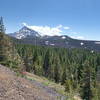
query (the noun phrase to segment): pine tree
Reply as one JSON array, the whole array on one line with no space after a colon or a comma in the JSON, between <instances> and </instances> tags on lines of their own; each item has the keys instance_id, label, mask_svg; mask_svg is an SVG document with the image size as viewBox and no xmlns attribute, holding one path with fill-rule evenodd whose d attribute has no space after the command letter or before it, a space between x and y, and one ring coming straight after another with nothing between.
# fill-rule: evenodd
<instances>
[{"instance_id":1,"label":"pine tree","mask_svg":"<svg viewBox=\"0 0 100 100\"><path fill-rule=\"evenodd\" d=\"M90 61L85 61L84 66L83 74L83 78L82 81L83 79L82 84L82 98L85 100L91 100L92 99L92 95L91 84L91 68L89 62Z\"/></svg>"},{"instance_id":2,"label":"pine tree","mask_svg":"<svg viewBox=\"0 0 100 100\"><path fill-rule=\"evenodd\" d=\"M0 21L0 64L6 65L7 66L16 70L19 70L23 68L23 61L22 60L18 54L10 37L9 37L5 34L5 30L3 22L3 18L1 16Z\"/></svg>"},{"instance_id":3,"label":"pine tree","mask_svg":"<svg viewBox=\"0 0 100 100\"><path fill-rule=\"evenodd\" d=\"M1 17L0 20L0 31L1 33L5 33L5 28L3 22L3 17Z\"/></svg>"},{"instance_id":4,"label":"pine tree","mask_svg":"<svg viewBox=\"0 0 100 100\"><path fill-rule=\"evenodd\" d=\"M0 62L4 61L6 59L5 54L4 45L3 44L5 43L4 38L4 31L5 33L4 29L3 18L1 16L0 21Z\"/></svg>"},{"instance_id":5,"label":"pine tree","mask_svg":"<svg viewBox=\"0 0 100 100\"><path fill-rule=\"evenodd\" d=\"M49 73L47 72L50 70L48 70L50 66L50 62L49 55L49 51L47 51L45 55L43 67L44 71L44 75L47 76L48 76Z\"/></svg>"},{"instance_id":6,"label":"pine tree","mask_svg":"<svg viewBox=\"0 0 100 100\"><path fill-rule=\"evenodd\" d=\"M67 75L66 74L66 67L64 67L62 76L61 83L63 85L65 83Z\"/></svg>"},{"instance_id":7,"label":"pine tree","mask_svg":"<svg viewBox=\"0 0 100 100\"><path fill-rule=\"evenodd\" d=\"M60 63L59 56L56 55L55 60L55 65L54 63L55 67L54 65L54 70L55 74L54 72L54 78L56 83L59 83L61 78L61 67Z\"/></svg>"}]
</instances>

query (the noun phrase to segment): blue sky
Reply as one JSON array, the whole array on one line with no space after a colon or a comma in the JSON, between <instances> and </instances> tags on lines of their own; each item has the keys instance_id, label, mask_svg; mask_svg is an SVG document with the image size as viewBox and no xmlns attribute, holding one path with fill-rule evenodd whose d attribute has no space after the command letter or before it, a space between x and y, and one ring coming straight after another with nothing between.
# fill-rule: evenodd
<instances>
[{"instance_id":1,"label":"blue sky","mask_svg":"<svg viewBox=\"0 0 100 100\"><path fill-rule=\"evenodd\" d=\"M31 26L46 26L54 28L60 25L61 25L64 27L69 27L69 29L65 30L61 29L62 33L68 35L72 37L78 38L82 39L80 38L91 40L100 40L100 0L0 0L0 16L3 16L4 18L5 25L8 33L10 32L14 32L18 30L22 27L22 22L26 23Z\"/></svg>"}]
</instances>

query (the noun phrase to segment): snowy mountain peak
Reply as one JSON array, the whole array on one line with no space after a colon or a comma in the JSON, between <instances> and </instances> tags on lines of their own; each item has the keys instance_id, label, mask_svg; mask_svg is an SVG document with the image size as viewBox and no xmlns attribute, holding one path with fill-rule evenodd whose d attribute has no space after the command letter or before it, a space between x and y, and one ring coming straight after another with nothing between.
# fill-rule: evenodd
<instances>
[{"instance_id":1,"label":"snowy mountain peak","mask_svg":"<svg viewBox=\"0 0 100 100\"><path fill-rule=\"evenodd\" d=\"M36 31L31 29L26 26L25 26L23 27L18 31L14 33L10 34L10 36L12 36L18 39L22 39L27 37L28 36L32 37L31 36L38 37L42 36L37 32Z\"/></svg>"}]
</instances>

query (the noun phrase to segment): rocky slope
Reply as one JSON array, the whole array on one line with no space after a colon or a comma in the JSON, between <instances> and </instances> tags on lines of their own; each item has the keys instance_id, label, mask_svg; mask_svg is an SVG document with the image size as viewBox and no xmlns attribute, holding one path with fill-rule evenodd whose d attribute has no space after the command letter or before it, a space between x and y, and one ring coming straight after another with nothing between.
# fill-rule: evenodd
<instances>
[{"instance_id":1,"label":"rocky slope","mask_svg":"<svg viewBox=\"0 0 100 100\"><path fill-rule=\"evenodd\" d=\"M0 100L59 100L58 98L53 95L51 94L53 93L49 94L51 93L44 90L46 89L41 88L37 87L39 86L33 83L35 82L32 82L23 78L19 77L17 77L15 73L9 69L1 65L0 66Z\"/></svg>"}]
</instances>

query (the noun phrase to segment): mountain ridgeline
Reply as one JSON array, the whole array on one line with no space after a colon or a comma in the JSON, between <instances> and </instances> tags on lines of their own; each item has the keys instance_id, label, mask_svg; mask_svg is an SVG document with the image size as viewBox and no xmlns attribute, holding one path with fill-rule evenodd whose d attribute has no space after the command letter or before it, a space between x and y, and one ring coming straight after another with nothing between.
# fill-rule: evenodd
<instances>
[{"instance_id":1,"label":"mountain ridgeline","mask_svg":"<svg viewBox=\"0 0 100 100\"><path fill-rule=\"evenodd\" d=\"M35 45L46 46L55 47L70 48L78 48L87 49L93 51L100 51L100 41L95 41L85 40L81 40L73 39L65 35L59 36L46 36L40 35L42 34L34 30L29 28L30 27L25 26L17 32L10 34L9 34L10 36L15 38L17 42L18 42L22 44L30 44Z\"/></svg>"}]
</instances>

